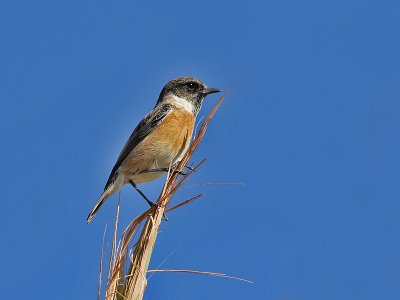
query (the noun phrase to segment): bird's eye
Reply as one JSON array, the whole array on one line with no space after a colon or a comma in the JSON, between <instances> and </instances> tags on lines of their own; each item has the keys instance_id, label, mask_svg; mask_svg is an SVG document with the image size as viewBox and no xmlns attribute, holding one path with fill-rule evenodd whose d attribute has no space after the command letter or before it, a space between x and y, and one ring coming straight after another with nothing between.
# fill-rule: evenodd
<instances>
[{"instance_id":1,"label":"bird's eye","mask_svg":"<svg viewBox=\"0 0 400 300\"><path fill-rule=\"evenodd\" d=\"M187 87L189 91L194 91L196 88L197 84L193 82L189 82L188 84L187 82Z\"/></svg>"}]
</instances>

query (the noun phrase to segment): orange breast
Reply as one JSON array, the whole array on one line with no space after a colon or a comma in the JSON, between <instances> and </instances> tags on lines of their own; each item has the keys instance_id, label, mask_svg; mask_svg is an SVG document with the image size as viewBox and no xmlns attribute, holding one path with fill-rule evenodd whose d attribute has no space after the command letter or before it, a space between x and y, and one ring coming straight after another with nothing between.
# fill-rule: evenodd
<instances>
[{"instance_id":1,"label":"orange breast","mask_svg":"<svg viewBox=\"0 0 400 300\"><path fill-rule=\"evenodd\" d=\"M158 126L140 143L136 147L128 156L121 167L121 171L126 174L130 174L142 171L147 169L162 168L166 168L180 160L189 146L195 123L195 116L187 111L179 109L175 109L170 112Z\"/></svg>"},{"instance_id":2,"label":"orange breast","mask_svg":"<svg viewBox=\"0 0 400 300\"><path fill-rule=\"evenodd\" d=\"M178 153L182 146L183 148L188 141L189 143L193 132L195 121L194 115L184 110L175 109L167 115L163 121L153 132L149 138L156 143L159 141L161 141L170 147L174 151Z\"/></svg>"}]
</instances>

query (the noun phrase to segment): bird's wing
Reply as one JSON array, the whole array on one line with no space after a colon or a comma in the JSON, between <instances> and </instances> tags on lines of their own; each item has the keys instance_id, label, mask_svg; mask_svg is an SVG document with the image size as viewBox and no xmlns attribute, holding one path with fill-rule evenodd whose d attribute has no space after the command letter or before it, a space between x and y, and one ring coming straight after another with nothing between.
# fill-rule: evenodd
<instances>
[{"instance_id":1,"label":"bird's wing","mask_svg":"<svg viewBox=\"0 0 400 300\"><path fill-rule=\"evenodd\" d=\"M161 123L171 110L172 106L168 104L166 104L155 107L153 111L146 116L137 126L134 130L126 143L123 148L111 172L107 182L104 189L105 191L111 183L116 179L117 172L119 168L123 162L135 147L157 127L157 125Z\"/></svg>"}]
</instances>

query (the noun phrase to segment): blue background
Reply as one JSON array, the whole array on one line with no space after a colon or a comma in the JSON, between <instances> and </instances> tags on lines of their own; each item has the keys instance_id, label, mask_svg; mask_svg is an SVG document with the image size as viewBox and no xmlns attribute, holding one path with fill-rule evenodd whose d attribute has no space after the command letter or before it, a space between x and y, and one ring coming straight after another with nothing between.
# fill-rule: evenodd
<instances>
[{"instance_id":1,"label":"blue background","mask_svg":"<svg viewBox=\"0 0 400 300\"><path fill-rule=\"evenodd\" d=\"M85 218L101 191L120 150L133 128L153 106L163 85L170 79L181 76L196 76L211 86L225 89L236 79L236 84L218 112L192 161L197 162L206 156L207 162L173 200L177 203L199 193L205 193L206 197L169 214L170 222L163 222L151 264L153 268L183 243L177 252L163 264L162 268L213 271L254 280L254 285L232 280L188 274L157 274L149 281L146 299L364 299L400 299L399 187L400 151L400 5L398 1L363 1L279 0L234 2L230 1L90 1L3 1L0 5L0 58L1 204L0 217L1 239L1 299L95 299L97 294L98 263L104 226L113 222L118 196L111 197L90 225L86 225ZM121 226L146 208L146 203L128 186L121 193ZM210 181L245 182L246 186L219 186L193 187L189 185ZM159 193L163 180L141 186L153 200ZM219 97L213 95L206 100L200 115L206 114Z\"/></svg>"}]
</instances>

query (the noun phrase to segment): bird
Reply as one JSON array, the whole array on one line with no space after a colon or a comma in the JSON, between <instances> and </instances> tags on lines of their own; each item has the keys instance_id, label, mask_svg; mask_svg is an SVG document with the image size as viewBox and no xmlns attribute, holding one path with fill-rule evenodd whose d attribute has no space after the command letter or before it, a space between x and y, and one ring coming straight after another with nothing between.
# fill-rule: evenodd
<instances>
[{"instance_id":1,"label":"bird","mask_svg":"<svg viewBox=\"0 0 400 300\"><path fill-rule=\"evenodd\" d=\"M181 77L169 81L162 89L155 106L138 124L128 139L119 155L106 183L103 192L93 207L87 218L87 223L90 223L102 205L111 195L120 190L122 186L129 183L137 190L150 206L154 205L136 185L154 180L160 177L167 171L181 161L188 149L195 126L196 118L204 100L209 95L221 91L215 88L210 88L200 80L192 77Z\"/></svg>"}]
</instances>

